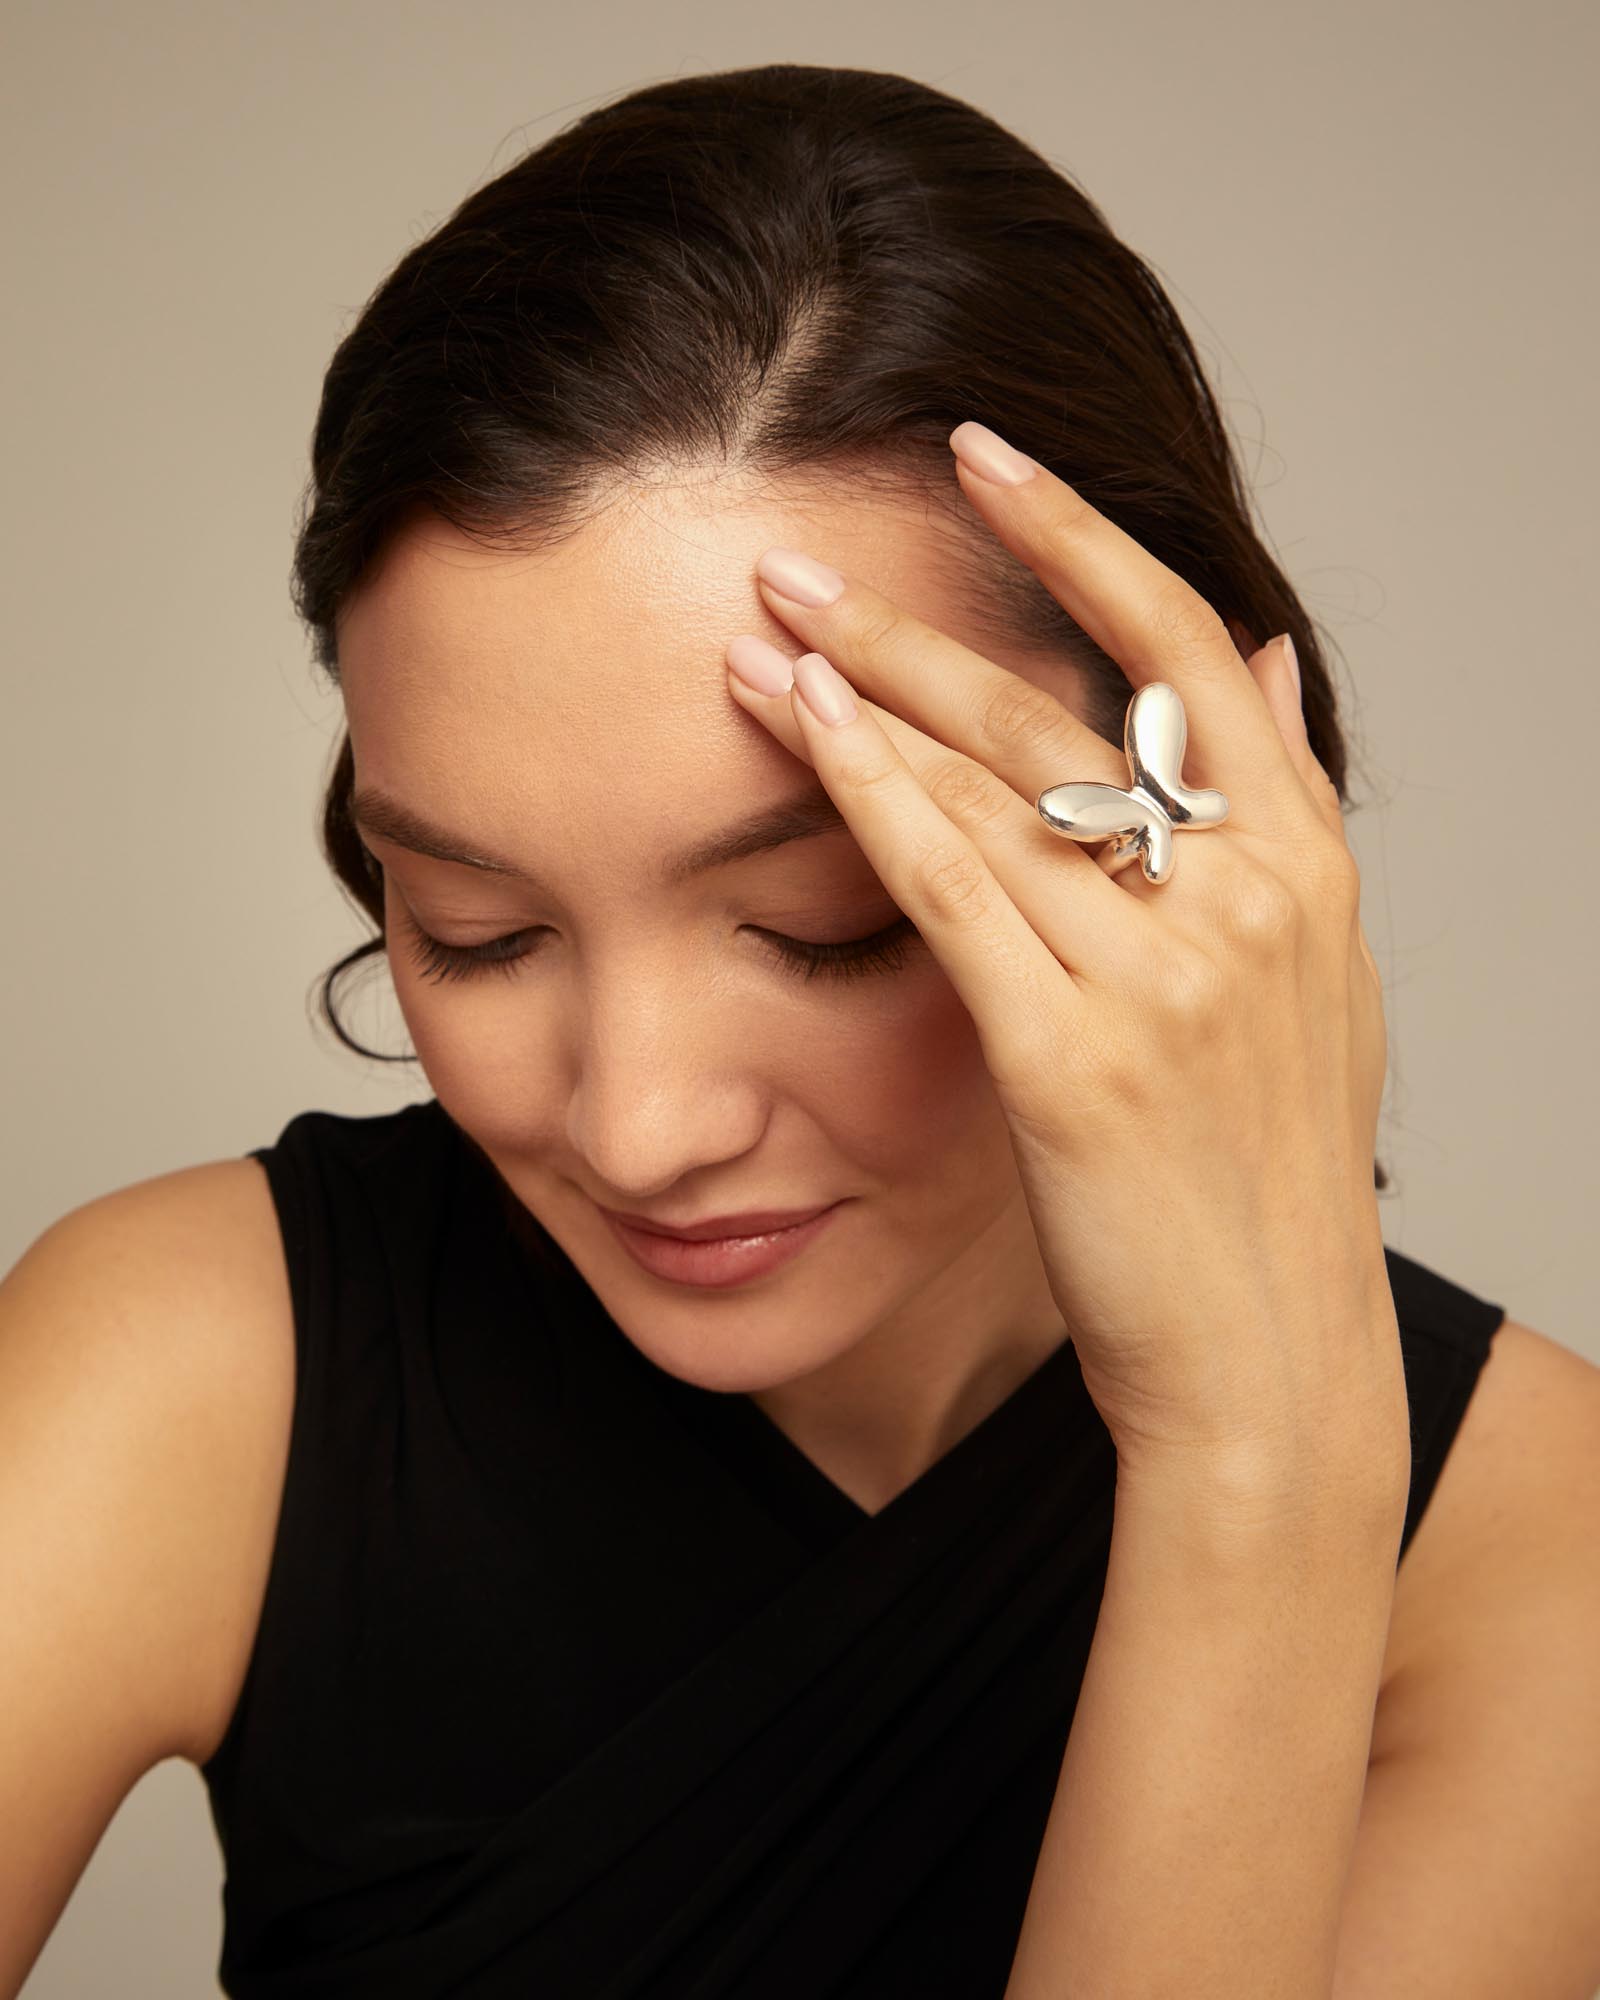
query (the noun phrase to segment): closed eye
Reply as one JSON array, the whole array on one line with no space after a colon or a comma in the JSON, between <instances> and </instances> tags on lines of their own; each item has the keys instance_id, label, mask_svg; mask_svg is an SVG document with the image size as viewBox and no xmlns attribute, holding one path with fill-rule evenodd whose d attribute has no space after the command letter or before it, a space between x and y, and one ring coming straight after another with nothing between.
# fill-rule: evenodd
<instances>
[{"instance_id":1,"label":"closed eye","mask_svg":"<svg viewBox=\"0 0 1600 2000\"><path fill-rule=\"evenodd\" d=\"M792 975L808 981L817 977L845 978L898 971L921 939L910 919L903 916L881 930L861 938L841 941L807 941L752 926ZM407 913L408 953L422 977L434 981L478 978L492 972L509 973L535 953L539 928L514 932L475 946L452 945L430 935Z\"/></svg>"}]
</instances>

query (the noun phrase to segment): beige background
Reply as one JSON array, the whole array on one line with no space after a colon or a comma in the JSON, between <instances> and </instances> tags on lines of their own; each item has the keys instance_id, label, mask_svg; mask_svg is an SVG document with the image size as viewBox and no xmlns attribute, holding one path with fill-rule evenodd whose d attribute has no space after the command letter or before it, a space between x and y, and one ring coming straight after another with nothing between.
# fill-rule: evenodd
<instances>
[{"instance_id":1,"label":"beige background","mask_svg":"<svg viewBox=\"0 0 1600 2000\"><path fill-rule=\"evenodd\" d=\"M970 0L816 0L808 10L491 4L10 1L1 87L7 218L3 528L8 646L0 762L5 844L5 1130L0 1266L61 1212L113 1186L266 1142L302 1107L378 1113L421 1091L413 1074L367 1067L312 1029L310 983L359 933L316 855L312 825L337 711L313 678L285 584L321 370L372 285L466 193L585 107L661 76L788 58L905 71L981 104L1075 175L1167 282L1210 364L1288 573L1343 650L1365 809L1353 819L1368 934L1387 978L1394 1057L1381 1141L1399 1182L1385 1202L1385 1238L1598 1360L1594 1298L1597 956L1594 895L1596 325L1596 10L1584 4L1111 0L975 7ZM215 1993L220 1867L197 1773L176 1760L147 1776L110 1827L26 1990L37 1999ZM396 1048L397 1016L377 1002L354 1019Z\"/></svg>"}]
</instances>

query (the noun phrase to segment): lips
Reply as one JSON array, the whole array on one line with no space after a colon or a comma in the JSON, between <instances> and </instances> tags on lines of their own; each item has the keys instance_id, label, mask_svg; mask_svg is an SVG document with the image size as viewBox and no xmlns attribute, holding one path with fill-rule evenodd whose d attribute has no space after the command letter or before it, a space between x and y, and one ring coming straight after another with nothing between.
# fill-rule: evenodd
<instances>
[{"instance_id":1,"label":"lips","mask_svg":"<svg viewBox=\"0 0 1600 2000\"><path fill-rule=\"evenodd\" d=\"M810 1208L785 1210L769 1209L743 1212L705 1219L691 1224L672 1226L626 1212L602 1210L614 1220L650 1234L683 1241L702 1242L722 1239L752 1237L795 1226L821 1214L833 1204L820 1204Z\"/></svg>"},{"instance_id":2,"label":"lips","mask_svg":"<svg viewBox=\"0 0 1600 2000\"><path fill-rule=\"evenodd\" d=\"M724 1290L765 1278L801 1256L811 1243L830 1229L847 1202L843 1200L811 1212L808 1219L776 1226L765 1220L759 1232L742 1235L718 1234L691 1239L639 1228L619 1219L613 1211L602 1211L609 1228L637 1264L654 1277L677 1285ZM749 1215L709 1219L695 1227L723 1231L732 1223L744 1226ZM775 1211L752 1212L757 1220L774 1215Z\"/></svg>"}]
</instances>

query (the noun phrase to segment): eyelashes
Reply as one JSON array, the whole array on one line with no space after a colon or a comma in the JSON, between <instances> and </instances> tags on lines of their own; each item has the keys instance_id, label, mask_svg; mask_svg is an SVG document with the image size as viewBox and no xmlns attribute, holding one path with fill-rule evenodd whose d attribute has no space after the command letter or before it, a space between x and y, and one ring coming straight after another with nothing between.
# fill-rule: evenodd
<instances>
[{"instance_id":1,"label":"eyelashes","mask_svg":"<svg viewBox=\"0 0 1600 2000\"><path fill-rule=\"evenodd\" d=\"M834 942L810 942L763 930L756 931L789 975L807 981L820 977L838 979L892 973L902 968L921 937L909 919L903 916L890 925L864 938ZM536 931L517 932L470 947L450 945L430 935L406 912L407 954L423 978L433 981L476 979L494 973L508 974L536 952Z\"/></svg>"},{"instance_id":2,"label":"eyelashes","mask_svg":"<svg viewBox=\"0 0 1600 2000\"><path fill-rule=\"evenodd\" d=\"M922 941L910 919L903 916L881 930L861 939L818 943L794 939L775 932L757 932L791 974L807 981L816 977L853 977L898 971L906 962L913 947Z\"/></svg>"}]
</instances>

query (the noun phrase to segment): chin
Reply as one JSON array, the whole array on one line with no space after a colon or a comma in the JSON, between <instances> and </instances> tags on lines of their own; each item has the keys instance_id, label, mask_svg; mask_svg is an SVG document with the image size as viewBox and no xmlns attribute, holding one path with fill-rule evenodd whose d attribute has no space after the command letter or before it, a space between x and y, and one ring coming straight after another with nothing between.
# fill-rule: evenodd
<instances>
[{"instance_id":1,"label":"chin","mask_svg":"<svg viewBox=\"0 0 1600 2000\"><path fill-rule=\"evenodd\" d=\"M820 1306L812 1290L802 1294L791 1271L781 1270L765 1283L708 1290L663 1284L633 1265L602 1220L598 1245L567 1252L610 1317L638 1351L663 1371L700 1388L721 1393L744 1393L771 1388L815 1371L848 1350L860 1336L844 1313ZM859 1290L836 1288L830 1273L829 1288L856 1299ZM819 1338L818 1328L831 1329L831 1337Z\"/></svg>"}]
</instances>

